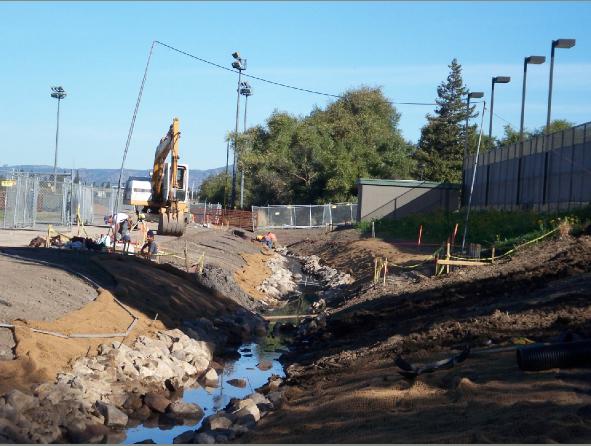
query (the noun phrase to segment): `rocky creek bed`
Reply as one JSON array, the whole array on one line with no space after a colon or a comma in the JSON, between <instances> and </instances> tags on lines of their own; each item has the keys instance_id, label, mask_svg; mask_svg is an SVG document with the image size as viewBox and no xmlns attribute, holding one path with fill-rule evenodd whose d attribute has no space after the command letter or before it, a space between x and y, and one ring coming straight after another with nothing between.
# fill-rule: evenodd
<instances>
[{"instance_id":1,"label":"rocky creek bed","mask_svg":"<svg viewBox=\"0 0 591 446\"><path fill-rule=\"evenodd\" d=\"M152 337L140 336L129 346L119 342L110 342L99 345L97 356L77 358L67 373L60 373L54 381L36 385L32 396L15 389L0 397L0 442L37 443L67 442L76 443L131 443L143 441L186 443L217 443L231 441L252 429L261 418L281 405L283 368L277 360L283 351L274 340L271 347L265 339L267 327L248 310L242 309L235 314L211 320L205 318L184 321L182 329L162 330ZM338 286L353 279L320 265L317 258L299 258L283 252L273 256L269 262L273 275L260 286L275 300L297 296L308 277L316 277L320 286ZM311 309L318 314L300 327L300 335L326 323L321 305ZM235 361L221 359L233 354Z\"/></svg>"}]
</instances>

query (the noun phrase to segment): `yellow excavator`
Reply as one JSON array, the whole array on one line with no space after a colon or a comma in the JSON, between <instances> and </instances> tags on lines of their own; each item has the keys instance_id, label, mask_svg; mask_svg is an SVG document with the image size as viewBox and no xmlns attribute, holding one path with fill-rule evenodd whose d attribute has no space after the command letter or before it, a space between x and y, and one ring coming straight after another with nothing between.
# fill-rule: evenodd
<instances>
[{"instance_id":1,"label":"yellow excavator","mask_svg":"<svg viewBox=\"0 0 591 446\"><path fill-rule=\"evenodd\" d=\"M130 205L143 207L143 212L159 215L158 233L162 235L169 235L180 236L184 234L189 218L189 192L188 188L189 180L189 173L188 164L179 164L179 144L180 134L178 117L174 119L167 133L160 141L155 151L153 167L150 178L130 177L127 182L124 203ZM170 153L170 163L165 161Z\"/></svg>"}]
</instances>

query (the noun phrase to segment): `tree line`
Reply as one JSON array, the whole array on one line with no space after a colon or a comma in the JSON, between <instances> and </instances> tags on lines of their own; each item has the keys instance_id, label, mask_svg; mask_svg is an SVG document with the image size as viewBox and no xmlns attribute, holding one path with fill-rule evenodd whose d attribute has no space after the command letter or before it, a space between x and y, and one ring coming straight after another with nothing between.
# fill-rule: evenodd
<instances>
[{"instance_id":1,"label":"tree line","mask_svg":"<svg viewBox=\"0 0 591 446\"><path fill-rule=\"evenodd\" d=\"M381 88L363 87L347 91L338 99L323 108L315 107L306 117L295 116L286 112L275 110L264 124L250 128L236 137L237 170L245 173L244 206L274 204L313 204L355 201L357 189L356 182L359 178L416 179L443 182L461 183L467 117L478 118L479 112L475 104L467 108L465 98L468 91L463 82L461 65L454 59L449 66L449 75L437 88L436 108L433 114L428 114L419 139L416 145L404 139L399 127L400 114L384 95ZM229 197L231 178L222 172L204 180L200 188L200 197L210 202L225 203L224 194ZM519 132L506 124L503 137L499 139L482 135L481 151L487 151L519 140ZM475 153L479 135L477 124L468 126L468 153ZM551 122L551 132L571 127L573 123L563 120ZM543 133L547 130L543 127L526 133L526 137ZM227 138L234 142L234 133L229 133Z\"/></svg>"}]
</instances>

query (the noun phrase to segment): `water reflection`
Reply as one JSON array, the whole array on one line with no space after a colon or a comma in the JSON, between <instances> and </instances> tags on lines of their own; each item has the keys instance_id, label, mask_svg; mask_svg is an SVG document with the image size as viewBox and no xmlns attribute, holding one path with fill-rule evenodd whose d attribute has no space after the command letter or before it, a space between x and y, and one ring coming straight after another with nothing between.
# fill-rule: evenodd
<instances>
[{"instance_id":1,"label":"water reflection","mask_svg":"<svg viewBox=\"0 0 591 446\"><path fill-rule=\"evenodd\" d=\"M285 376L282 365L277 360L285 348L278 338L265 338L258 343L243 344L239 349L240 358L223 364L225 368L219 374L219 388L199 387L185 389L182 399L184 401L198 404L204 411L204 417L213 414L222 409L229 403L232 398L244 398L257 388L265 384L271 375ZM196 423L177 426L171 425L155 425L151 422L146 422L139 426L127 429L124 444L130 444L147 439L151 439L157 443L172 443L175 437L188 430L195 430L201 426L202 419ZM229 385L226 381L237 378L244 379L247 383L246 387L240 388ZM272 367L265 371L260 370L255 366L264 360L272 361Z\"/></svg>"}]
</instances>

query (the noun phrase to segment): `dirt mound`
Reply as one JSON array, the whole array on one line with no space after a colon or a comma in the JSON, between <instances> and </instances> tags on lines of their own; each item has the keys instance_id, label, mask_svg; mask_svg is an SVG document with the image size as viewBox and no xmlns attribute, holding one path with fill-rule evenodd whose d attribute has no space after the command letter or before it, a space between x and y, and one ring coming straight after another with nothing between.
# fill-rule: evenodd
<instances>
[{"instance_id":1,"label":"dirt mound","mask_svg":"<svg viewBox=\"0 0 591 446\"><path fill-rule=\"evenodd\" d=\"M93 287L73 275L58 269L36 263L19 260L0 254L0 282L2 286L0 293L0 322L8 322L20 317L38 320L52 320L68 312L81 307L96 297L96 292Z\"/></svg>"},{"instance_id":2,"label":"dirt mound","mask_svg":"<svg viewBox=\"0 0 591 446\"><path fill-rule=\"evenodd\" d=\"M131 342L139 335L157 329L182 327L183 322L205 318L211 321L240 314L244 317L255 318L254 314L246 314L241 306L231 300L208 289L197 282L195 275L183 272L171 265L160 265L138 258L116 255L85 253L43 248L4 248L6 252L34 260L40 259L55 265L45 267L58 270L62 268L77 272L97 282L105 289L96 300L52 322L33 321L16 321L16 360L0 362L0 392L15 387L27 389L31 384L53 379L58 371L66 369L69 362L76 357L95 354L96 347L106 339L72 340L41 334L33 334L26 327L33 327L65 333L125 332L133 318L111 299L113 295L140 319L126 343Z\"/></svg>"},{"instance_id":3,"label":"dirt mound","mask_svg":"<svg viewBox=\"0 0 591 446\"><path fill-rule=\"evenodd\" d=\"M11 361L0 361L0 395L14 387L26 391L34 385L54 379L58 372L67 370L71 360L87 355L94 356L99 345L106 342L123 341L131 343L139 336L150 333L163 328L162 322L153 321L140 312L130 309L138 320L127 338L84 338L68 339L48 334L32 332L31 327L63 334L104 334L125 332L134 319L127 311L114 301L112 294L105 290L101 290L97 298L80 309L69 313L54 321L48 322L19 319L15 321L16 359Z\"/></svg>"}]
</instances>

